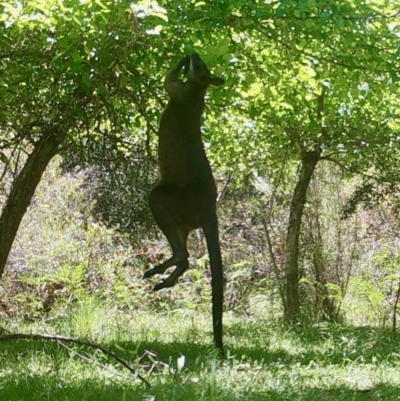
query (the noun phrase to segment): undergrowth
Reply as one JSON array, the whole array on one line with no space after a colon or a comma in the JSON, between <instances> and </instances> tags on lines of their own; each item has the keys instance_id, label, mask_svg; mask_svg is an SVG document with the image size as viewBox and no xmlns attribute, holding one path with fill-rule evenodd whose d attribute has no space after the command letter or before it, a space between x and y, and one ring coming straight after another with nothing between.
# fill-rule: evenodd
<instances>
[{"instance_id":1,"label":"undergrowth","mask_svg":"<svg viewBox=\"0 0 400 401\"><path fill-rule=\"evenodd\" d=\"M381 330L329 324L317 327L306 327L300 332L286 331L267 319L227 315L225 328L227 359L221 362L216 357L211 341L211 327L209 315L194 313L190 316L180 311L155 314L131 311L123 312L95 298L89 298L85 304L72 306L63 318L50 315L45 319L31 323L11 319L3 323L3 331L39 333L60 333L88 339L108 347L130 363L143 376L150 382L152 388L147 388L141 381L110 358L81 346L64 347L57 343L34 341L0 342L0 388L2 401L88 400L166 400L296 400L313 401L318 398L325 401L342 400L395 400L400 394L400 357L397 346L399 338Z\"/></svg>"}]
</instances>

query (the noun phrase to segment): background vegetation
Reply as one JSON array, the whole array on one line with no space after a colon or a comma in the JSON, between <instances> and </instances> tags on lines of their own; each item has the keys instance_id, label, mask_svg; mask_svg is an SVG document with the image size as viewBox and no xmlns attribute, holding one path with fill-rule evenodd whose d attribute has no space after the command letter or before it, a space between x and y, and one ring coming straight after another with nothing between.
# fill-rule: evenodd
<instances>
[{"instance_id":1,"label":"background vegetation","mask_svg":"<svg viewBox=\"0 0 400 401\"><path fill-rule=\"evenodd\" d=\"M109 345L150 377L154 388L148 391L139 382L108 371L111 362L94 353L102 365L89 365L74 353L89 355L78 347L65 350L55 344L1 343L0 389L7 399L228 399L316 399L395 399L398 395L397 310L400 297L399 246L399 66L400 2L386 0L333 2L326 0L177 2L72 0L64 1L27 0L1 3L0 48L0 313L3 332L49 332L88 338ZM167 100L161 85L165 72L185 54L198 51L216 75L226 78L225 86L209 93L204 122L204 140L220 191L219 215L226 284L227 347L231 357L220 367L210 345L210 290L205 241L200 231L190 237L191 268L174 288L158 293L149 292L153 284L141 280L144 269L167 257L170 251L148 212L146 196L157 178L156 151L158 119Z\"/></svg>"}]
</instances>

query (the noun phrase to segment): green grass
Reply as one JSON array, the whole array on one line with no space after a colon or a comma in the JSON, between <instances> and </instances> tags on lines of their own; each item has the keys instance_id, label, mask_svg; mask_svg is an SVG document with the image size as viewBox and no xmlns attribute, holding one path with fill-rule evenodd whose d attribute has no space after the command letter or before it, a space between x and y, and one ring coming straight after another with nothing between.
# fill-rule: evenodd
<instances>
[{"instance_id":1,"label":"green grass","mask_svg":"<svg viewBox=\"0 0 400 401\"><path fill-rule=\"evenodd\" d=\"M28 324L13 320L1 322L4 329L13 332L55 333L89 339L108 347L130 362L153 386L149 389L125 369L99 352L83 347L71 346L74 351L100 362L102 367L80 357L56 343L41 341L16 341L0 343L0 401L93 400L99 401L176 400L300 400L304 401L357 400L400 400L400 360L399 337L372 328L329 325L304 329L301 333L284 331L271 321L227 316L225 334L228 359L222 363L217 360L212 346L210 317L177 311L163 315L118 311L92 300L62 316ZM137 357L143 355L146 350L153 350L162 363L150 372L152 361L146 356L137 365ZM181 371L177 370L178 358L185 355L185 365ZM103 366L124 375L117 375Z\"/></svg>"}]
</instances>

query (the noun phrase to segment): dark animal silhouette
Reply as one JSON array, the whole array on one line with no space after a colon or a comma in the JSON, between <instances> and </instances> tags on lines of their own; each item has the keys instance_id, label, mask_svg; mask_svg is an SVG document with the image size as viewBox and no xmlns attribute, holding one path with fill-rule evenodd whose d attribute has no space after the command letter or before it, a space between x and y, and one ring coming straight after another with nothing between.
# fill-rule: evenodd
<instances>
[{"instance_id":1,"label":"dark animal silhouette","mask_svg":"<svg viewBox=\"0 0 400 401\"><path fill-rule=\"evenodd\" d=\"M204 97L207 89L210 85L221 86L225 81L221 78L213 77L197 53L184 58L165 77L164 86L170 98L161 118L159 130L159 157L160 179L149 195L149 206L156 222L167 238L171 246L173 254L171 258L146 272L143 277L148 277L165 272L170 266L177 266L169 277L154 287L154 291L173 286L178 278L188 269L188 261L187 240L189 232L199 227L203 229L206 238L211 267L214 341L217 348L223 353L222 330L223 298L223 276L216 210L216 202L217 192L211 169L205 153L201 135L201 117L204 106ZM182 67L187 74L187 78L185 82L179 78Z\"/></svg>"}]
</instances>

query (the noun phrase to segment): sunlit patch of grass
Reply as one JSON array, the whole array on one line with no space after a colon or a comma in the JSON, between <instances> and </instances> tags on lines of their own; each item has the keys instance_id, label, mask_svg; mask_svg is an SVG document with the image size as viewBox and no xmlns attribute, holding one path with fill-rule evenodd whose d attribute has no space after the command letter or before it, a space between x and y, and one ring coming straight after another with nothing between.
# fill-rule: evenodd
<instances>
[{"instance_id":1,"label":"sunlit patch of grass","mask_svg":"<svg viewBox=\"0 0 400 401\"><path fill-rule=\"evenodd\" d=\"M75 352L70 351L55 343L35 341L0 342L0 400L41 400L166 400L298 400L313 401L398 399L400 395L400 355L397 348L399 338L373 329L330 325L306 328L301 331L286 331L267 321L256 321L227 314L225 335L228 358L222 362L217 359L212 343L210 316L176 311L163 314L123 312L96 298L71 306L64 317L49 318L39 323L23 324L17 321L8 321L5 328L12 331L65 334L89 339L109 347L134 366L153 386L149 389L139 380L113 360L96 351L79 346L70 346ZM97 364L81 358L75 353L96 360ZM138 364L136 358L145 355ZM151 351L151 356L145 356L146 351Z\"/></svg>"}]
</instances>

